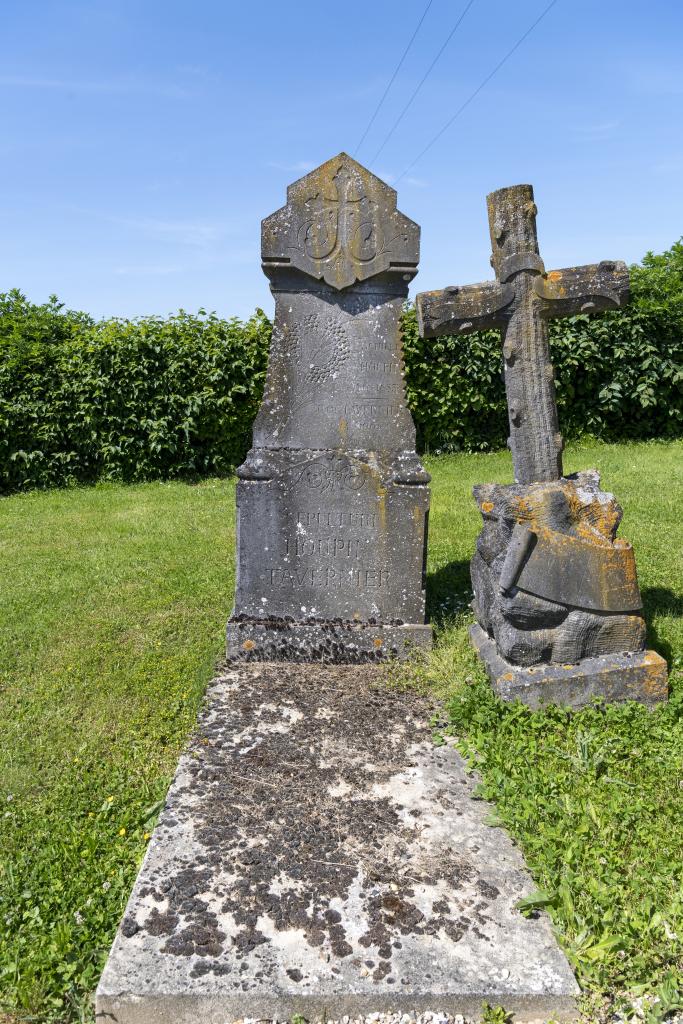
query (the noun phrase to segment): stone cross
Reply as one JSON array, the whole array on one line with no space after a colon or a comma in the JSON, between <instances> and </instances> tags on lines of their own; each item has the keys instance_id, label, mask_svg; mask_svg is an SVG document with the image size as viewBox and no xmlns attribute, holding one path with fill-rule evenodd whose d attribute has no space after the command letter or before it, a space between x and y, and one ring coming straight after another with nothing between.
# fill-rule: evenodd
<instances>
[{"instance_id":1,"label":"stone cross","mask_svg":"<svg viewBox=\"0 0 683 1024\"><path fill-rule=\"evenodd\" d=\"M406 653L410 645L431 643L431 628L425 625L424 568L429 477L415 453L415 428L406 403L399 322L409 283L418 271L419 227L396 209L396 192L342 152L288 187L287 204L262 222L262 265L275 299L275 315L265 392L253 429L253 446L238 473L238 540L235 608L228 627L228 651L232 658L352 661Z\"/></svg>"},{"instance_id":2,"label":"stone cross","mask_svg":"<svg viewBox=\"0 0 683 1024\"><path fill-rule=\"evenodd\" d=\"M563 442L558 425L553 368L550 359L547 320L620 307L628 301L629 278L627 266L619 260L546 272L537 246L536 209L531 185L518 185L491 193L486 199L493 254L490 260L497 280L461 287L448 287L443 290L421 293L416 300L421 336L434 337L443 334L461 334L495 328L501 331L510 431L509 440L516 482L523 484L561 479Z\"/></svg>"}]
</instances>

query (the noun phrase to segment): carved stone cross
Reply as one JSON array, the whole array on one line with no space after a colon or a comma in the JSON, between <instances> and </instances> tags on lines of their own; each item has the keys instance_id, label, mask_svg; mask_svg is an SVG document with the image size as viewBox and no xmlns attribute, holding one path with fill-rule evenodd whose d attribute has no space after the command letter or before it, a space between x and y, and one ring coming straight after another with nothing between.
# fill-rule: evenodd
<instances>
[{"instance_id":1,"label":"carved stone cross","mask_svg":"<svg viewBox=\"0 0 683 1024\"><path fill-rule=\"evenodd\" d=\"M536 208L531 185L518 185L491 193L487 198L489 224L493 251L491 261L497 280L418 294L416 302L421 336L434 337L443 334L461 334L495 328L501 330L510 430L509 440L516 482L523 484L561 479L563 440L559 431L552 364L550 360L547 320L620 307L628 301L629 276L627 266L619 260L546 272L537 245Z\"/></svg>"}]
</instances>

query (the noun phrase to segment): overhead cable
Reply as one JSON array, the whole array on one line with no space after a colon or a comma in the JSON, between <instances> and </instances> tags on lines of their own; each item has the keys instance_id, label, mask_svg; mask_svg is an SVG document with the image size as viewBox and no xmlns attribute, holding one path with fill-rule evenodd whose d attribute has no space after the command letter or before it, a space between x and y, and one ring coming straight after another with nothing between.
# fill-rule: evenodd
<instances>
[{"instance_id":1,"label":"overhead cable","mask_svg":"<svg viewBox=\"0 0 683 1024\"><path fill-rule=\"evenodd\" d=\"M365 129L352 155L355 157L358 151L361 147L370 130L388 94L420 28L432 4L433 0L428 0L427 4L409 41L392 75L390 80Z\"/></svg>"},{"instance_id":2,"label":"overhead cable","mask_svg":"<svg viewBox=\"0 0 683 1024\"><path fill-rule=\"evenodd\" d=\"M457 21L422 78L413 92L370 162L370 166L374 165L377 159L401 122L433 69L448 45L475 0L469 0Z\"/></svg>"},{"instance_id":3,"label":"overhead cable","mask_svg":"<svg viewBox=\"0 0 683 1024\"><path fill-rule=\"evenodd\" d=\"M495 75L558 1L552 0L543 11L493 69L463 103L406 168L400 174L393 184L397 184L416 164L449 128L460 115Z\"/></svg>"}]
</instances>

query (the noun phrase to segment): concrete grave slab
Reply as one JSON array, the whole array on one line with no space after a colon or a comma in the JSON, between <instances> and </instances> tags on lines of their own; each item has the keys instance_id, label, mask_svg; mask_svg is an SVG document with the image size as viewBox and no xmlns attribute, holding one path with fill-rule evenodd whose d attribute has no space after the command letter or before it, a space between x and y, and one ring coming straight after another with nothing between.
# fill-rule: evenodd
<instances>
[{"instance_id":1,"label":"concrete grave slab","mask_svg":"<svg viewBox=\"0 0 683 1024\"><path fill-rule=\"evenodd\" d=\"M520 854L503 830L485 825L489 806L471 798L474 784L455 749L431 744L429 702L415 694L387 686L381 669L371 666L312 666L260 663L224 673L212 683L196 734L180 763L97 990L97 1019L128 1024L222 1024L243 1017L283 1020L298 1012L311 1021L381 1011L443 1011L478 1016L483 1000L503 1005L520 1019L574 1019L577 984L544 916L525 920L514 905L533 888Z\"/></svg>"}]
</instances>

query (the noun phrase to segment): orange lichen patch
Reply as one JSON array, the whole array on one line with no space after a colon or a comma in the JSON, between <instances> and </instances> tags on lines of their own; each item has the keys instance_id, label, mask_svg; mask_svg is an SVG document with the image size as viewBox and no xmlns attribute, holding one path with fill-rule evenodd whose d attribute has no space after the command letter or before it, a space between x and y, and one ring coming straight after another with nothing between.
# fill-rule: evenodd
<instances>
[{"instance_id":1,"label":"orange lichen patch","mask_svg":"<svg viewBox=\"0 0 683 1024\"><path fill-rule=\"evenodd\" d=\"M518 523L522 523L526 522L531 523L535 519L533 506L526 496L520 496L512 500L513 515Z\"/></svg>"},{"instance_id":2,"label":"orange lichen patch","mask_svg":"<svg viewBox=\"0 0 683 1024\"><path fill-rule=\"evenodd\" d=\"M379 648L382 646L382 642L381 638L378 637L373 640L373 644L375 648Z\"/></svg>"},{"instance_id":3,"label":"orange lichen patch","mask_svg":"<svg viewBox=\"0 0 683 1024\"><path fill-rule=\"evenodd\" d=\"M580 492L572 483L564 480L530 486L524 495L511 496L506 515L518 523L527 525L536 532L552 523L552 528L581 538L594 544L604 547L610 546L617 529L621 512L616 502L585 501Z\"/></svg>"},{"instance_id":4,"label":"orange lichen patch","mask_svg":"<svg viewBox=\"0 0 683 1024\"><path fill-rule=\"evenodd\" d=\"M562 275L561 271L554 270L556 271L550 271L547 275L547 279L554 282L562 279Z\"/></svg>"},{"instance_id":5,"label":"orange lichen patch","mask_svg":"<svg viewBox=\"0 0 683 1024\"><path fill-rule=\"evenodd\" d=\"M626 578L630 584L637 586L637 571L635 557L630 558L632 559L625 559L623 565L624 563L625 574ZM619 550L632 551L632 546L627 543L625 547Z\"/></svg>"},{"instance_id":6,"label":"orange lichen patch","mask_svg":"<svg viewBox=\"0 0 683 1024\"><path fill-rule=\"evenodd\" d=\"M611 540L603 535L588 524L584 522L577 522L575 525L575 532L578 537L597 546L606 547L611 546Z\"/></svg>"},{"instance_id":7,"label":"orange lichen patch","mask_svg":"<svg viewBox=\"0 0 683 1024\"><path fill-rule=\"evenodd\" d=\"M387 511L386 500L386 490L384 488L378 495L378 510L379 528L382 535L386 534L387 523L386 518Z\"/></svg>"},{"instance_id":8,"label":"orange lichen patch","mask_svg":"<svg viewBox=\"0 0 683 1024\"><path fill-rule=\"evenodd\" d=\"M491 513L495 507L493 502L489 501L484 501L481 505L481 511L486 514Z\"/></svg>"},{"instance_id":9,"label":"orange lichen patch","mask_svg":"<svg viewBox=\"0 0 683 1024\"><path fill-rule=\"evenodd\" d=\"M647 651L643 660L644 671L643 686L648 698L653 701L666 700L668 694L667 667L665 660L653 651Z\"/></svg>"},{"instance_id":10,"label":"orange lichen patch","mask_svg":"<svg viewBox=\"0 0 683 1024\"><path fill-rule=\"evenodd\" d=\"M254 649L256 645L254 641L248 638L242 645L243 649L248 651Z\"/></svg>"},{"instance_id":11,"label":"orange lichen patch","mask_svg":"<svg viewBox=\"0 0 683 1024\"><path fill-rule=\"evenodd\" d=\"M512 681L514 677L512 673L508 672L501 676L502 681L503 680L508 681Z\"/></svg>"}]
</instances>

